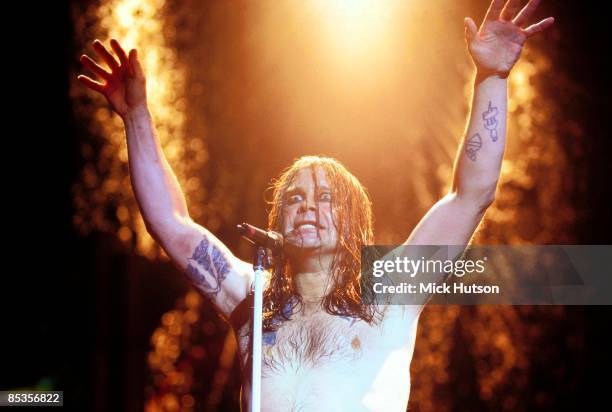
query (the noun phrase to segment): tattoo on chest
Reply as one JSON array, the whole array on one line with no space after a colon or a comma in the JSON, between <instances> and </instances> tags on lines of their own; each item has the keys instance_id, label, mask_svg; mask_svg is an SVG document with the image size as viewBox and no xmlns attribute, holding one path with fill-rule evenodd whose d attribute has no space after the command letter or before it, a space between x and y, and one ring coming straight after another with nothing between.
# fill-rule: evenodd
<instances>
[{"instance_id":1,"label":"tattoo on chest","mask_svg":"<svg viewBox=\"0 0 612 412\"><path fill-rule=\"evenodd\" d=\"M197 288L210 298L214 298L220 290L222 283L229 272L229 264L226 258L223 254L215 245L210 243L205 236L195 249L189 262L186 272L189 277Z\"/></svg>"},{"instance_id":2,"label":"tattoo on chest","mask_svg":"<svg viewBox=\"0 0 612 412\"><path fill-rule=\"evenodd\" d=\"M358 320L359 322L359 318L346 316L341 316L339 317L349 323L350 326L354 325Z\"/></svg>"}]
</instances>

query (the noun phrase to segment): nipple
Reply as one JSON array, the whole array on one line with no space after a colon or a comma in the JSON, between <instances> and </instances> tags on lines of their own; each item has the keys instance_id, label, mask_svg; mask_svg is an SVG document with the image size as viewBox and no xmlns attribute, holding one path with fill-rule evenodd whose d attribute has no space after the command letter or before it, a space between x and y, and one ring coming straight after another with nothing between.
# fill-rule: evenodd
<instances>
[{"instance_id":1,"label":"nipple","mask_svg":"<svg viewBox=\"0 0 612 412\"><path fill-rule=\"evenodd\" d=\"M356 335L351 342L351 344L352 348L356 351L359 351L361 348L361 343L358 337Z\"/></svg>"}]
</instances>

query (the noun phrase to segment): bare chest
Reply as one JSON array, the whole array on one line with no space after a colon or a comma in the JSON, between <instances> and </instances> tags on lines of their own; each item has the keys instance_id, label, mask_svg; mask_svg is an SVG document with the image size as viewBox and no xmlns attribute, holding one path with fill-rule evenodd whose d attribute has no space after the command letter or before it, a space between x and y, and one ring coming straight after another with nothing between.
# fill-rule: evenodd
<instances>
[{"instance_id":1,"label":"bare chest","mask_svg":"<svg viewBox=\"0 0 612 412\"><path fill-rule=\"evenodd\" d=\"M262 374L264 378L274 375L285 375L292 372L296 373L321 367L340 362L348 363L357 361L363 356L375 333L375 327L355 318L347 318L325 314L318 314L305 318L298 318L285 321L277 330L263 333L262 344ZM239 338L242 359L245 364L248 360L249 339L247 334L241 333Z\"/></svg>"},{"instance_id":2,"label":"bare chest","mask_svg":"<svg viewBox=\"0 0 612 412\"><path fill-rule=\"evenodd\" d=\"M262 341L262 401L270 411L304 410L337 411L386 410L393 411L405 410L410 386L409 368L416 332L416 317L412 322L406 318L386 318L384 322L371 325L361 320L330 315L325 313L306 318L297 318L285 322L274 332L265 332ZM249 388L249 343L248 330L242 329L238 335L241 356L245 374L243 383ZM248 405L249 393L246 389L243 401Z\"/></svg>"}]
</instances>

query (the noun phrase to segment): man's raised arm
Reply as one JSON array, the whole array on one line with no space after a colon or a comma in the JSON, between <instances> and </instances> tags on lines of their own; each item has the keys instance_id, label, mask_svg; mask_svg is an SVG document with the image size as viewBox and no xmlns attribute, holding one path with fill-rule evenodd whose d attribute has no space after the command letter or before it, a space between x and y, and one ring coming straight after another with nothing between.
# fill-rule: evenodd
<instances>
[{"instance_id":1,"label":"man's raised arm","mask_svg":"<svg viewBox=\"0 0 612 412\"><path fill-rule=\"evenodd\" d=\"M493 202L505 147L507 104L507 77L520 55L523 45L528 38L553 24L554 19L550 17L525 28L528 19L537 7L539 0L529 0L525 6L521 0L493 0L480 28L469 18L464 19L466 40L473 61L476 67L476 76L468 126L456 158L451 192L435 204L422 219L405 243L409 245L467 245L489 205Z\"/></svg>"},{"instance_id":2,"label":"man's raised arm","mask_svg":"<svg viewBox=\"0 0 612 412\"><path fill-rule=\"evenodd\" d=\"M164 155L146 102L146 80L135 49L127 55L116 40L111 40L111 46L119 61L98 41L94 42L94 50L109 68L110 73L84 54L80 61L105 82L101 83L82 75L78 78L84 85L104 95L114 110L124 121L127 139L131 183L148 231L158 242L179 267L184 270L198 290L211 299L220 311L227 317L248 294L252 276L251 266L235 257L214 235L191 220L181 188Z\"/></svg>"}]
</instances>

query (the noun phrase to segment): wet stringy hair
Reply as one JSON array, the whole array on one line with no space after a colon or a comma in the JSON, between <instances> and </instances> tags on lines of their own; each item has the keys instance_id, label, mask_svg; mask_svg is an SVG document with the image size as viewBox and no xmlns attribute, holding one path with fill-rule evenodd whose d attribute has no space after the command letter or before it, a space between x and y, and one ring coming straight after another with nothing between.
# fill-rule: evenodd
<instances>
[{"instance_id":1,"label":"wet stringy hair","mask_svg":"<svg viewBox=\"0 0 612 412\"><path fill-rule=\"evenodd\" d=\"M360 283L361 246L373 244L373 230L371 202L365 189L357 179L339 162L333 158L314 156L305 156L298 159L275 180L270 188L272 192L271 208L268 220L268 229L284 234L282 217L285 204L285 193L300 171L309 168L317 191L316 171L319 169L324 171L332 193L332 207L335 225L338 235L338 250L332 264L331 273L332 289L322 302L323 308L330 314L348 317L360 318L369 323L374 322L376 315L376 306L362 303ZM291 269L285 256L281 255L275 259L271 274L270 285L264 292L264 330L274 330L281 320L288 320L295 307L302 304L302 300L292 281Z\"/></svg>"}]
</instances>

